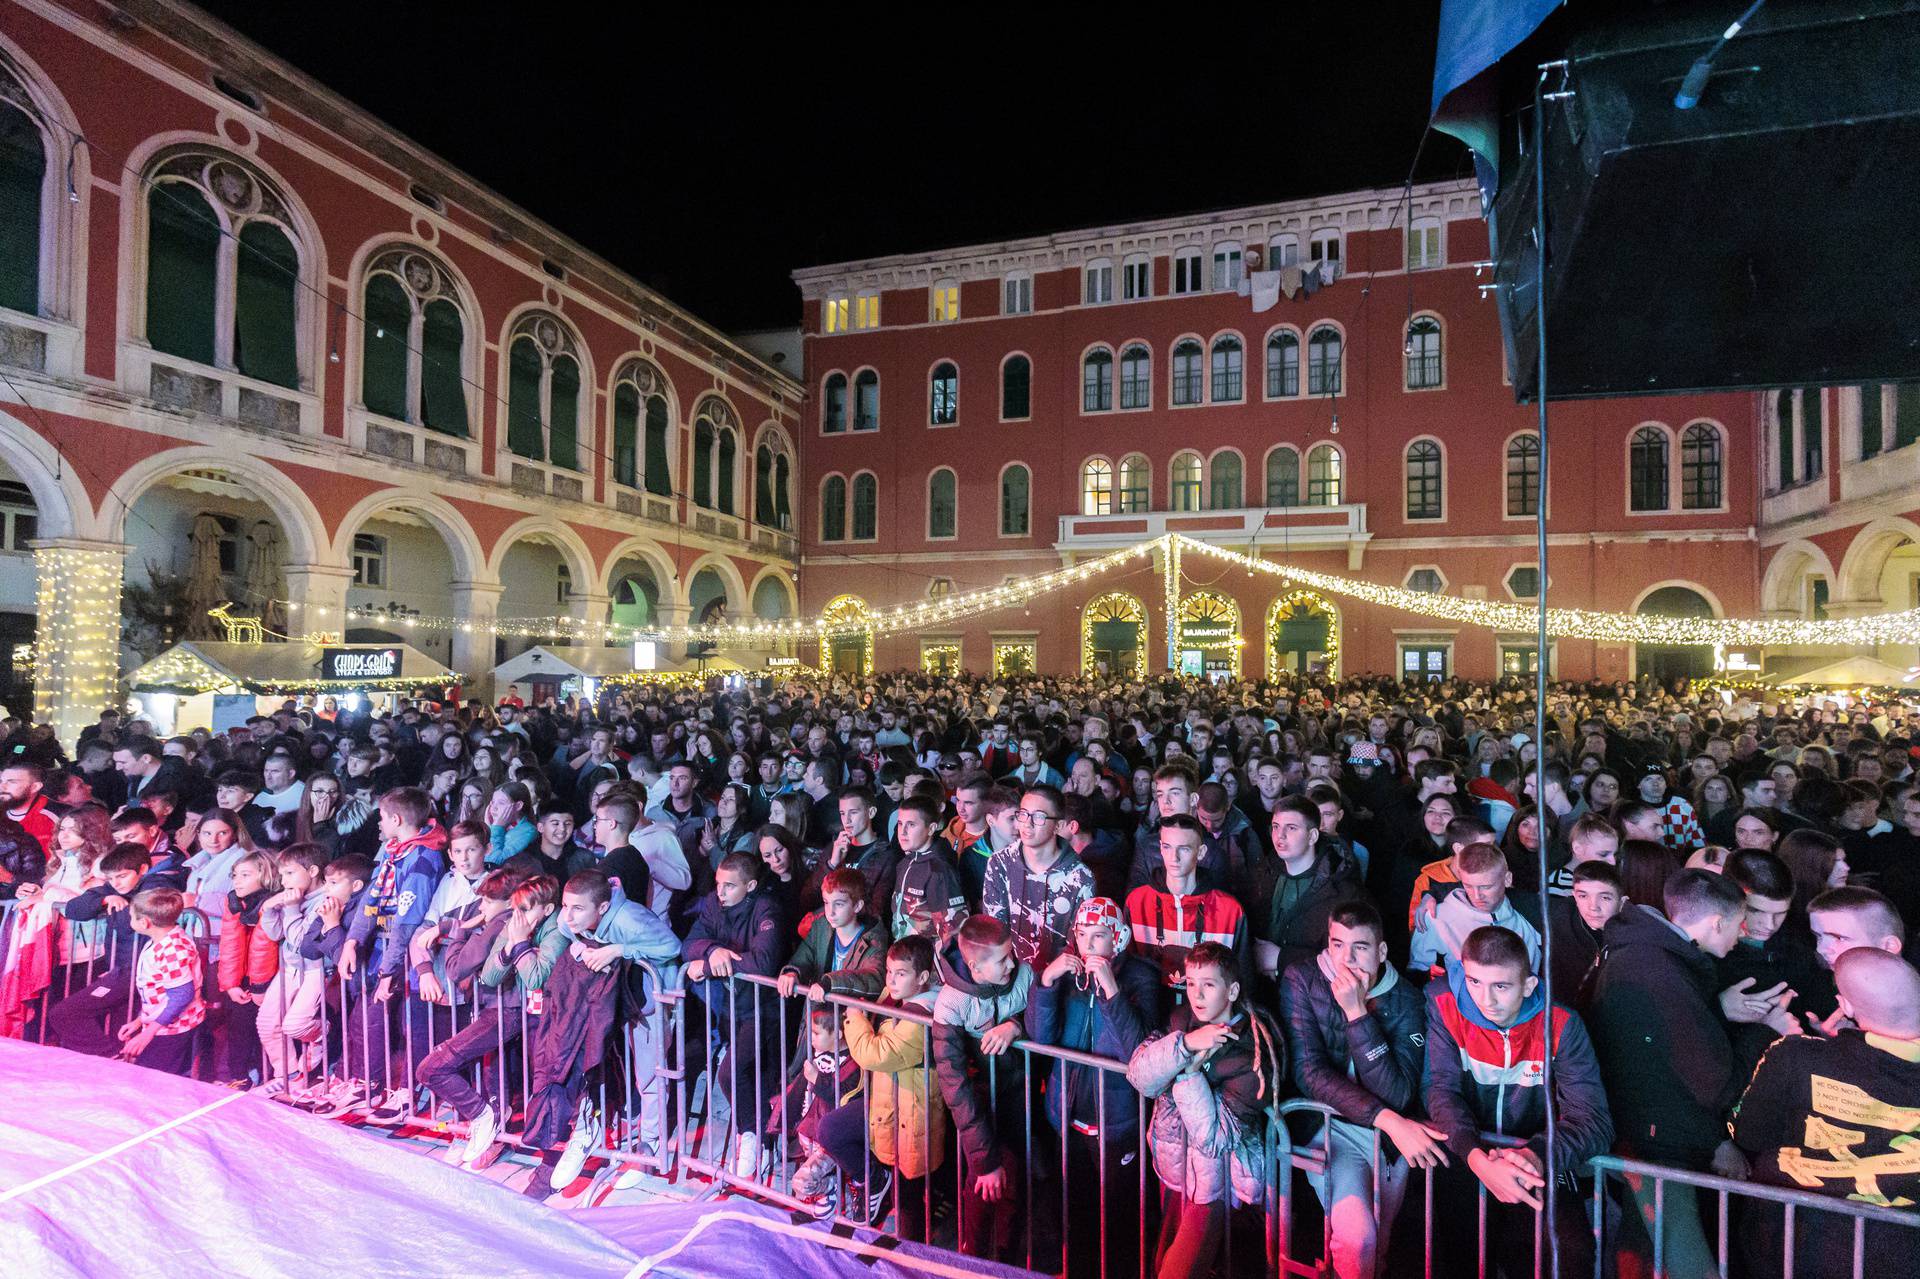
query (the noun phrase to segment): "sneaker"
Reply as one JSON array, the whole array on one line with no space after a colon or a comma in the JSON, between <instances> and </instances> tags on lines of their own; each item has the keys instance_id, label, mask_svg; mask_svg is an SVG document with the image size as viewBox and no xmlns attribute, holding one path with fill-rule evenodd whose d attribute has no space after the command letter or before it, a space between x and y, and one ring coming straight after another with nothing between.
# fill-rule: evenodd
<instances>
[{"instance_id":1,"label":"sneaker","mask_svg":"<svg viewBox=\"0 0 1920 1279\"><path fill-rule=\"evenodd\" d=\"M552 1172L552 1181L556 1188L569 1187L582 1171L590 1149L598 1145L602 1126L597 1115L583 1100L582 1109L566 1146Z\"/></svg>"},{"instance_id":2,"label":"sneaker","mask_svg":"<svg viewBox=\"0 0 1920 1279\"><path fill-rule=\"evenodd\" d=\"M356 1081L343 1081L315 1104L311 1112L322 1119L339 1119L362 1107L369 1097L366 1086Z\"/></svg>"},{"instance_id":3,"label":"sneaker","mask_svg":"<svg viewBox=\"0 0 1920 1279\"><path fill-rule=\"evenodd\" d=\"M528 1197L543 1202L554 1193L553 1178L553 1169L542 1160L534 1169L527 1183L521 1192Z\"/></svg>"},{"instance_id":4,"label":"sneaker","mask_svg":"<svg viewBox=\"0 0 1920 1279\"><path fill-rule=\"evenodd\" d=\"M464 1166L468 1171L483 1172L494 1165L506 1151L507 1147L505 1142L495 1141L490 1143L476 1155L464 1160Z\"/></svg>"},{"instance_id":5,"label":"sneaker","mask_svg":"<svg viewBox=\"0 0 1920 1279\"><path fill-rule=\"evenodd\" d=\"M453 1167L464 1167L466 1160L466 1143L462 1138L451 1141L442 1156L443 1162Z\"/></svg>"},{"instance_id":6,"label":"sneaker","mask_svg":"<svg viewBox=\"0 0 1920 1279\"><path fill-rule=\"evenodd\" d=\"M393 1127L403 1124L413 1111L412 1100L407 1090L400 1088L393 1088L373 1104L366 1117L366 1122L372 1126Z\"/></svg>"},{"instance_id":7,"label":"sneaker","mask_svg":"<svg viewBox=\"0 0 1920 1279\"><path fill-rule=\"evenodd\" d=\"M254 1094L269 1099L285 1097L289 1090L287 1082L282 1078L275 1077L264 1081L253 1086L250 1091Z\"/></svg>"},{"instance_id":8,"label":"sneaker","mask_svg":"<svg viewBox=\"0 0 1920 1279\"><path fill-rule=\"evenodd\" d=\"M481 1155L494 1145L498 1130L498 1116L493 1106L489 1103L472 1122L463 1150L462 1162L470 1167L474 1166Z\"/></svg>"},{"instance_id":9,"label":"sneaker","mask_svg":"<svg viewBox=\"0 0 1920 1279\"><path fill-rule=\"evenodd\" d=\"M872 1182L864 1186L852 1182L843 1196L845 1215L870 1226L884 1216L891 1185L892 1172L883 1168L875 1171Z\"/></svg>"},{"instance_id":10,"label":"sneaker","mask_svg":"<svg viewBox=\"0 0 1920 1279\"><path fill-rule=\"evenodd\" d=\"M750 1131L739 1133L733 1171L736 1177L747 1180L753 1180L760 1177L763 1151L758 1135Z\"/></svg>"}]
</instances>

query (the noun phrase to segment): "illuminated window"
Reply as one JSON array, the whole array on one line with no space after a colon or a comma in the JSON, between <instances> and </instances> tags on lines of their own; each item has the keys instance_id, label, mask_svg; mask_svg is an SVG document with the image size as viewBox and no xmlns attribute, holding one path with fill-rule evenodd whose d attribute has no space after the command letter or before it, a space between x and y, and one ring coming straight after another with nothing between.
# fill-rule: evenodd
<instances>
[{"instance_id":1,"label":"illuminated window","mask_svg":"<svg viewBox=\"0 0 1920 1279\"><path fill-rule=\"evenodd\" d=\"M1088 461L1082 469L1082 515L1101 516L1112 514L1114 497L1112 464L1104 458L1096 458Z\"/></svg>"},{"instance_id":2,"label":"illuminated window","mask_svg":"<svg viewBox=\"0 0 1920 1279\"><path fill-rule=\"evenodd\" d=\"M957 420L957 366L951 362L941 362L932 370L930 392L930 423L936 426L953 425Z\"/></svg>"},{"instance_id":3,"label":"illuminated window","mask_svg":"<svg viewBox=\"0 0 1920 1279\"><path fill-rule=\"evenodd\" d=\"M823 308L823 328L826 333L831 334L845 331L849 328L850 306L850 299L844 296L826 298Z\"/></svg>"},{"instance_id":4,"label":"illuminated window","mask_svg":"<svg viewBox=\"0 0 1920 1279\"><path fill-rule=\"evenodd\" d=\"M878 373L871 369L859 371L854 380L854 409L853 430L858 431L873 431L878 429L879 393Z\"/></svg>"},{"instance_id":5,"label":"illuminated window","mask_svg":"<svg viewBox=\"0 0 1920 1279\"><path fill-rule=\"evenodd\" d=\"M880 299L878 293L864 293L855 298L853 325L856 329L869 329L878 327L880 323Z\"/></svg>"},{"instance_id":6,"label":"illuminated window","mask_svg":"<svg viewBox=\"0 0 1920 1279\"><path fill-rule=\"evenodd\" d=\"M932 297L932 319L937 322L944 322L958 320L960 312L959 289L958 284L948 283L934 285L931 291Z\"/></svg>"},{"instance_id":7,"label":"illuminated window","mask_svg":"<svg viewBox=\"0 0 1920 1279\"><path fill-rule=\"evenodd\" d=\"M363 533L354 535L353 544L354 586L375 588L384 587L386 583L385 565L387 557L387 541L384 537Z\"/></svg>"},{"instance_id":8,"label":"illuminated window","mask_svg":"<svg viewBox=\"0 0 1920 1279\"><path fill-rule=\"evenodd\" d=\"M1432 268L1441 265L1440 224L1438 218L1419 218L1412 223L1407 232L1407 270L1417 270Z\"/></svg>"}]
</instances>

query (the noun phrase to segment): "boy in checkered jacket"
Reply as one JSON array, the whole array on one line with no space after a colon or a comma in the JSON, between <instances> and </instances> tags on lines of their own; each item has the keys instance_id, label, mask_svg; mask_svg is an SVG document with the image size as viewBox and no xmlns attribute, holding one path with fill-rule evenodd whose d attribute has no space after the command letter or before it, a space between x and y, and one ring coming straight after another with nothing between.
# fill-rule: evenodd
<instances>
[{"instance_id":1,"label":"boy in checkered jacket","mask_svg":"<svg viewBox=\"0 0 1920 1279\"><path fill-rule=\"evenodd\" d=\"M120 1059L169 1073L186 1075L192 1059L193 1031L205 1018L206 1006L199 996L203 969L199 949L178 922L187 902L184 893L163 887L138 893L130 903L132 929L149 941L137 959L134 982L140 1001L139 1013L119 1028Z\"/></svg>"}]
</instances>

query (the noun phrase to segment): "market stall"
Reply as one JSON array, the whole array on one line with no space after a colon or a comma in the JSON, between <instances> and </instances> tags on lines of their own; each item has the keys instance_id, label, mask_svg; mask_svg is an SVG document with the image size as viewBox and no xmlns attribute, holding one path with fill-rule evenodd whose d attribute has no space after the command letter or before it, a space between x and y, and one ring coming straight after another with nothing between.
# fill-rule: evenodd
<instances>
[{"instance_id":1,"label":"market stall","mask_svg":"<svg viewBox=\"0 0 1920 1279\"><path fill-rule=\"evenodd\" d=\"M263 643L193 640L179 643L130 673L128 683L141 714L149 719L160 733L171 735L202 727L221 732L255 715L279 709L289 698L334 699L339 709L382 708L398 697L419 696L448 697L463 677L419 650L404 644Z\"/></svg>"}]
</instances>

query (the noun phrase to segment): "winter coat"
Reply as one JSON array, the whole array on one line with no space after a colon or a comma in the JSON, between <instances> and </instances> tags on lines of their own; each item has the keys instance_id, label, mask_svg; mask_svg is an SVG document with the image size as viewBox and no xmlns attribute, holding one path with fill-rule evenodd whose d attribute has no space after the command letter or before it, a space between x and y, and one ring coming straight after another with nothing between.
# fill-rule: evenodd
<instances>
[{"instance_id":1,"label":"winter coat","mask_svg":"<svg viewBox=\"0 0 1920 1279\"><path fill-rule=\"evenodd\" d=\"M683 945L663 919L637 902L629 901L618 885L613 885L607 910L594 930L583 937L577 935L563 922L558 926L567 943L578 940L597 946L616 944L622 948L622 959L631 962L644 962L652 966L663 983L670 987L677 984ZM649 1015L655 1010L651 988L642 986L639 1012Z\"/></svg>"},{"instance_id":2,"label":"winter coat","mask_svg":"<svg viewBox=\"0 0 1920 1279\"><path fill-rule=\"evenodd\" d=\"M947 1142L948 1114L938 1090L930 1089L933 1066L926 1049L932 1033L924 1023L902 1017L881 1019L876 1026L864 1010L848 1009L844 1019L845 1044L854 1062L869 1072L867 1102L869 1141L875 1160L914 1180L943 1165ZM915 1012L930 1016L941 988L935 986L909 1000Z\"/></svg>"},{"instance_id":3,"label":"winter coat","mask_svg":"<svg viewBox=\"0 0 1920 1279\"><path fill-rule=\"evenodd\" d=\"M521 1003L528 992L541 991L559 959L568 951L571 941L561 926L559 910L555 910L542 921L532 937L515 945L509 943L505 931L506 913L491 922L485 931L492 938L478 972L478 983L495 991L501 1007L513 1007Z\"/></svg>"},{"instance_id":4,"label":"winter coat","mask_svg":"<svg viewBox=\"0 0 1920 1279\"><path fill-rule=\"evenodd\" d=\"M966 887L943 842L937 840L926 849L910 855L889 844L891 855L885 859L887 877L882 886L882 909L894 941L913 934L926 936L937 944L956 930L968 913Z\"/></svg>"},{"instance_id":5,"label":"winter coat","mask_svg":"<svg viewBox=\"0 0 1920 1279\"><path fill-rule=\"evenodd\" d=\"M1289 907L1280 888L1276 886L1262 938L1280 949L1277 971L1282 971L1295 962L1318 953L1326 945L1329 916L1336 905L1362 893L1357 866L1341 850L1318 848L1304 891Z\"/></svg>"},{"instance_id":6,"label":"winter coat","mask_svg":"<svg viewBox=\"0 0 1920 1279\"><path fill-rule=\"evenodd\" d=\"M616 965L595 973L583 962L563 953L546 980L543 1015L530 1024L528 1049L530 1084L524 1122L523 1142L536 1149L551 1149L563 1144L574 1125L577 1104L585 1088L587 1073L600 1064L615 1017L619 973Z\"/></svg>"},{"instance_id":7,"label":"winter coat","mask_svg":"<svg viewBox=\"0 0 1920 1279\"><path fill-rule=\"evenodd\" d=\"M1240 960L1243 973L1247 971L1248 927L1240 901L1221 890L1210 890L1178 895L1168 891L1161 885L1147 884L1133 890L1124 903L1134 953L1156 965L1165 984L1176 989L1183 985L1186 952L1204 941L1229 947Z\"/></svg>"},{"instance_id":8,"label":"winter coat","mask_svg":"<svg viewBox=\"0 0 1920 1279\"><path fill-rule=\"evenodd\" d=\"M1000 919L1012 929L1015 958L1041 971L1071 943L1074 917L1081 903L1094 896L1093 872L1063 842L1057 859L1042 878L1029 871L1022 845L1017 842L995 854L986 867L982 893L982 912Z\"/></svg>"},{"instance_id":9,"label":"winter coat","mask_svg":"<svg viewBox=\"0 0 1920 1279\"><path fill-rule=\"evenodd\" d=\"M780 973L794 972L802 987L819 982L831 993L871 999L881 991L884 976L885 954L888 944L885 933L877 921L862 917L861 930L839 968L833 968L834 930L823 916L815 918L804 939Z\"/></svg>"},{"instance_id":10,"label":"winter coat","mask_svg":"<svg viewBox=\"0 0 1920 1279\"><path fill-rule=\"evenodd\" d=\"M1614 1130L1599 1065L1585 1027L1575 1012L1557 1005L1549 1010L1539 990L1525 1000L1512 1026L1502 1028L1482 1014L1466 990L1462 968L1456 967L1427 986L1426 1105L1433 1126L1446 1132L1448 1149L1461 1161L1483 1146L1483 1130L1519 1139L1544 1160L1545 1099L1542 1087L1549 1016L1553 1027L1553 1067L1558 1138L1556 1165L1569 1177L1612 1145Z\"/></svg>"},{"instance_id":11,"label":"winter coat","mask_svg":"<svg viewBox=\"0 0 1920 1279\"><path fill-rule=\"evenodd\" d=\"M1154 1102L1148 1137L1155 1172L1163 1186L1177 1191L1188 1204L1212 1204L1229 1199L1242 1204L1262 1204L1265 1193L1265 1110L1278 1099L1263 1095L1251 1037L1243 1024L1240 1038L1229 1042L1198 1070L1191 1069L1195 1055L1185 1046L1184 1035L1194 1026L1188 1007L1175 1009L1169 1030L1143 1043L1130 1058L1125 1077L1138 1092Z\"/></svg>"},{"instance_id":12,"label":"winter coat","mask_svg":"<svg viewBox=\"0 0 1920 1279\"><path fill-rule=\"evenodd\" d=\"M976 980L960 951L957 937L950 937L935 954L942 987L934 1003L933 1055L941 1095L952 1115L958 1139L973 1176L997 1172L1012 1155L995 1128L995 1115L1011 1134L1016 1129L1024 1054L1009 1049L991 1075L975 1044L990 1027L1023 1017L1035 976L1029 966L1017 964L1007 983L991 986ZM988 1097L989 1078L1000 1093L998 1098Z\"/></svg>"},{"instance_id":13,"label":"winter coat","mask_svg":"<svg viewBox=\"0 0 1920 1279\"><path fill-rule=\"evenodd\" d=\"M1026 1016L1027 1034L1036 1042L1127 1062L1152 1029L1164 1023L1166 999L1157 965L1125 950L1110 962L1118 990L1109 998L1090 978L1083 989L1071 975L1063 975L1050 987L1035 983L1030 993ZM1138 1130L1138 1103L1133 1088L1120 1070L1100 1070L1076 1063L1056 1062L1046 1093L1046 1114L1058 1133L1071 1124L1097 1128L1103 1123L1108 1138L1131 1143Z\"/></svg>"},{"instance_id":14,"label":"winter coat","mask_svg":"<svg viewBox=\"0 0 1920 1279\"><path fill-rule=\"evenodd\" d=\"M349 927L348 938L354 941L363 967L383 978L403 972L406 964L407 943L424 918L445 867L446 831L431 819L424 828L405 840L389 840L356 916Z\"/></svg>"},{"instance_id":15,"label":"winter coat","mask_svg":"<svg viewBox=\"0 0 1920 1279\"><path fill-rule=\"evenodd\" d=\"M261 913L260 926L264 933L278 943L277 970L289 981L300 981L317 961L303 954L303 946L309 935L322 927L319 912L319 903L326 890L316 886L299 902L264 908Z\"/></svg>"},{"instance_id":16,"label":"winter coat","mask_svg":"<svg viewBox=\"0 0 1920 1279\"><path fill-rule=\"evenodd\" d=\"M21 884L40 884L46 879L47 859L44 842L24 826L0 817L5 826L0 826L0 900L13 898ZM44 797L36 797L36 802L44 807Z\"/></svg>"},{"instance_id":17,"label":"winter coat","mask_svg":"<svg viewBox=\"0 0 1920 1279\"><path fill-rule=\"evenodd\" d=\"M248 900L230 892L227 912L220 921L221 942L217 968L218 988L223 991L239 988L251 993L264 991L278 970L278 944L262 925L262 904L271 893L261 888Z\"/></svg>"},{"instance_id":18,"label":"winter coat","mask_svg":"<svg viewBox=\"0 0 1920 1279\"><path fill-rule=\"evenodd\" d=\"M1282 1002L1295 1084L1307 1099L1333 1106L1339 1115L1352 1123L1371 1126L1384 1108L1406 1116L1418 1111L1424 1068L1426 1016L1420 992L1388 965L1368 995L1368 1015L1352 1021L1338 1003L1317 955L1291 965L1283 977Z\"/></svg>"},{"instance_id":19,"label":"winter coat","mask_svg":"<svg viewBox=\"0 0 1920 1279\"><path fill-rule=\"evenodd\" d=\"M1726 1136L1728 1116L1746 1080L1737 1073L1733 1045L1719 1003L1715 959L1663 917L1643 905L1629 904L1605 926L1601 959L1593 981L1587 1011L1623 1153L1635 1158L1702 1168Z\"/></svg>"}]
</instances>

